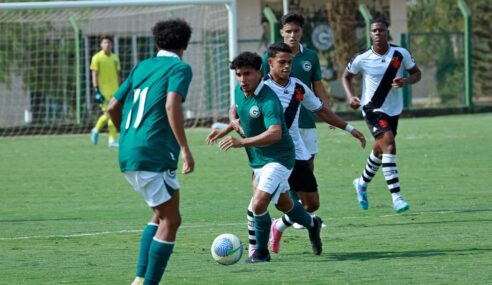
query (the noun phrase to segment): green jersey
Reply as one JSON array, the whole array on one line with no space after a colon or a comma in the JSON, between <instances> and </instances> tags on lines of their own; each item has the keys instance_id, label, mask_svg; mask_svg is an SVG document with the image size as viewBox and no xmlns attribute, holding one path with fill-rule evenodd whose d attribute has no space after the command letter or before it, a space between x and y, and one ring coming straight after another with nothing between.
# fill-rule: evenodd
<instances>
[{"instance_id":1,"label":"green jersey","mask_svg":"<svg viewBox=\"0 0 492 285\"><path fill-rule=\"evenodd\" d=\"M190 66L173 53L161 50L156 57L145 60L138 64L132 71L113 97L123 104L119 151L119 161L121 171L141 171L162 172L166 170L176 170L180 149L169 123L165 106L168 92L176 92L182 96L182 101L185 100L192 77L192 71Z\"/></svg>"},{"instance_id":2,"label":"green jersey","mask_svg":"<svg viewBox=\"0 0 492 285\"><path fill-rule=\"evenodd\" d=\"M282 129L282 139L275 143L261 147L246 147L250 167L255 168L260 168L268 163L275 162L282 164L289 169L293 168L295 160L295 148L284 119L283 108L276 94L267 86L261 81L253 95L246 97L239 85L236 86L235 93L235 98L236 110L240 120L240 123L246 137L253 137L265 132L271 125L281 125Z\"/></svg>"},{"instance_id":3,"label":"green jersey","mask_svg":"<svg viewBox=\"0 0 492 285\"><path fill-rule=\"evenodd\" d=\"M321 72L319 59L315 51L304 47L300 44L300 51L293 57L292 68L290 76L300 79L307 86L312 89L312 81L321 81ZM299 128L315 128L316 117L314 113L301 106L301 109L299 117ZM264 54L262 68L262 74L265 75L269 73L268 54Z\"/></svg>"}]
</instances>

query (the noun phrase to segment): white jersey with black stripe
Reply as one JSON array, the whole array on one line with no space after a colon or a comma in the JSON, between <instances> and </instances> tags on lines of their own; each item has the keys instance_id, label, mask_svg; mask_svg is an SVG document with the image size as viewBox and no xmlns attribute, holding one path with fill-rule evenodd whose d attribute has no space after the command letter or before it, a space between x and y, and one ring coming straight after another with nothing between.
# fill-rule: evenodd
<instances>
[{"instance_id":1,"label":"white jersey with black stripe","mask_svg":"<svg viewBox=\"0 0 492 285\"><path fill-rule=\"evenodd\" d=\"M318 97L316 97L312 90L308 87L300 80L294 77L290 77L288 82L284 87L276 82L268 75L264 79L264 83L274 91L282 104L286 123L295 146L296 154L296 160L308 160L311 158L311 154L306 147L301 137L298 125L300 109L301 104L307 109L313 112L319 111L323 106L323 104ZM304 91L304 95L296 94L296 86L301 86Z\"/></svg>"},{"instance_id":2,"label":"white jersey with black stripe","mask_svg":"<svg viewBox=\"0 0 492 285\"><path fill-rule=\"evenodd\" d=\"M372 47L354 56L348 64L346 68L348 72L354 75L362 72L362 88L361 105L365 105L370 102L376 90L381 83L384 75L390 64L394 64L393 55L396 50L401 53L403 58L399 64L396 76L403 76L404 70L410 70L416 65L415 61L407 49L395 45L391 45L385 54L381 55L375 52ZM394 88L391 88L382 106L374 110L382 112L390 116L396 116L402 113L403 107L403 99L398 89Z\"/></svg>"}]
</instances>

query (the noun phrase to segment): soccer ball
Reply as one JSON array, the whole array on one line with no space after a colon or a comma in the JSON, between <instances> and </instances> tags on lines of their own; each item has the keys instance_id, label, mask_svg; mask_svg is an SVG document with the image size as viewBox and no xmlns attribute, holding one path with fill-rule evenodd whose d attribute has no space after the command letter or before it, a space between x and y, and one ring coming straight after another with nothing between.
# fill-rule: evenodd
<instances>
[{"instance_id":1,"label":"soccer ball","mask_svg":"<svg viewBox=\"0 0 492 285\"><path fill-rule=\"evenodd\" d=\"M214 260L220 264L225 265L230 265L235 263L240 260L243 252L243 245L239 238L235 234L222 234L216 237L213 242L211 248L211 253Z\"/></svg>"}]
</instances>

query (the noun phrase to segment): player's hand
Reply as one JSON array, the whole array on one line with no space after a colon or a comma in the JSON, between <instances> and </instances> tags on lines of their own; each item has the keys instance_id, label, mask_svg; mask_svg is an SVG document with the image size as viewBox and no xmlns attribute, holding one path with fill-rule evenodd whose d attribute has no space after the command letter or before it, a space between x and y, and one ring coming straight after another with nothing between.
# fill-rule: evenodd
<instances>
[{"instance_id":1,"label":"player's hand","mask_svg":"<svg viewBox=\"0 0 492 285\"><path fill-rule=\"evenodd\" d=\"M245 137L244 132L240 124L240 119L238 118L233 120L232 120L230 124L235 131L242 137L244 138Z\"/></svg>"},{"instance_id":2,"label":"player's hand","mask_svg":"<svg viewBox=\"0 0 492 285\"><path fill-rule=\"evenodd\" d=\"M407 80L404 78L400 76L396 76L393 80L392 85L392 87L399 88L403 87L403 86L407 85Z\"/></svg>"},{"instance_id":3,"label":"player's hand","mask_svg":"<svg viewBox=\"0 0 492 285\"><path fill-rule=\"evenodd\" d=\"M219 148L222 150L227 150L231 148L235 148L240 147L242 146L241 141L242 140L237 138L230 136L226 138L219 143Z\"/></svg>"},{"instance_id":4,"label":"player's hand","mask_svg":"<svg viewBox=\"0 0 492 285\"><path fill-rule=\"evenodd\" d=\"M349 106L353 109L356 110L361 106L360 101L360 99L359 98L354 96L350 98L348 104L349 102Z\"/></svg>"},{"instance_id":5,"label":"player's hand","mask_svg":"<svg viewBox=\"0 0 492 285\"><path fill-rule=\"evenodd\" d=\"M186 147L181 149L181 153L183 161L182 169L182 173L184 174L188 174L194 171L194 167L195 163L193 157L189 148Z\"/></svg>"},{"instance_id":6,"label":"player's hand","mask_svg":"<svg viewBox=\"0 0 492 285\"><path fill-rule=\"evenodd\" d=\"M101 92L100 91L99 87L95 87L94 89L95 95L94 99L95 103L100 104L104 103L105 99L105 98Z\"/></svg>"},{"instance_id":7,"label":"player's hand","mask_svg":"<svg viewBox=\"0 0 492 285\"><path fill-rule=\"evenodd\" d=\"M208 135L206 140L209 145L216 143L218 139L222 137L221 132L222 134L221 130L214 129L214 130Z\"/></svg>"},{"instance_id":8,"label":"player's hand","mask_svg":"<svg viewBox=\"0 0 492 285\"><path fill-rule=\"evenodd\" d=\"M358 130L354 129L351 133L352 136L360 141L362 149L363 148L365 148L366 144L366 140L364 135L360 132Z\"/></svg>"}]
</instances>

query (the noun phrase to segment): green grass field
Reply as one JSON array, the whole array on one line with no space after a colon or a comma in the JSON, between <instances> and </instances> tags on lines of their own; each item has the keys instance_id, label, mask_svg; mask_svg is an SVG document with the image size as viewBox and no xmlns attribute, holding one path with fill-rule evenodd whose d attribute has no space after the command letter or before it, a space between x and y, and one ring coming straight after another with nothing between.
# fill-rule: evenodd
<instances>
[{"instance_id":1,"label":"green grass field","mask_svg":"<svg viewBox=\"0 0 492 285\"><path fill-rule=\"evenodd\" d=\"M329 226L321 231L325 249L321 256L312 256L306 230L289 229L284 235L280 255L273 255L271 263L249 265L242 262L231 266L218 265L211 259L210 246L216 235L227 232L235 233L247 243L245 212L251 194L250 175L244 150L219 151L218 147L205 145L206 129L189 129L188 134L196 162L196 172L187 176L180 176L183 224L179 231L177 243L162 283L173 284L490 284L492 277L492 150L492 114L481 114L415 119L401 119L398 139L398 162L402 192L412 207L408 213L400 215L394 214L382 174L378 174L369 189L370 207L368 211L359 210L351 181L360 174L370 149L361 150L356 141L341 130L331 131L324 125L319 127L320 153L316 160L316 173L320 187L321 207L318 212ZM133 280L140 233L150 216L150 212L142 200L129 186L117 168L117 150L106 148L106 137L102 136L100 145L91 146L88 135L79 135L0 138L0 284L128 284ZM370 136L362 121L356 121L354 125ZM271 206L272 217L278 217L280 213Z\"/></svg>"}]
</instances>

